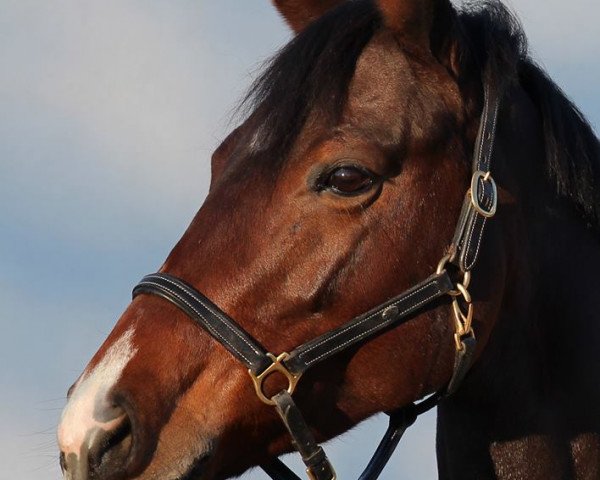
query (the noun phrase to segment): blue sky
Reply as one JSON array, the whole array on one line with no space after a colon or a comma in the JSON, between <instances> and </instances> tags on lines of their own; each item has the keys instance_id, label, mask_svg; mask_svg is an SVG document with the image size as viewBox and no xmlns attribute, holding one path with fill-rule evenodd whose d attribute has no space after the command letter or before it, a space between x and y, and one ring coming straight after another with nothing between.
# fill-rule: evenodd
<instances>
[{"instance_id":1,"label":"blue sky","mask_svg":"<svg viewBox=\"0 0 600 480\"><path fill-rule=\"evenodd\" d=\"M0 222L0 425L0 480L60 478L56 457L54 429L68 388L103 340L130 299L130 289L142 275L157 269L198 208L207 190L210 153L228 130L231 110L256 73L258 65L290 37L287 30L267 0L176 1L140 0L78 1L0 0ZM600 125L600 101L595 89L600 79L600 36L597 29L600 6L593 0L515 0L510 4L518 11L526 27L534 54L595 124ZM409 432L386 477L434 478L434 417L428 415ZM376 434L385 427L378 419L334 442L330 449L343 478L350 477L374 446Z\"/></svg>"}]
</instances>

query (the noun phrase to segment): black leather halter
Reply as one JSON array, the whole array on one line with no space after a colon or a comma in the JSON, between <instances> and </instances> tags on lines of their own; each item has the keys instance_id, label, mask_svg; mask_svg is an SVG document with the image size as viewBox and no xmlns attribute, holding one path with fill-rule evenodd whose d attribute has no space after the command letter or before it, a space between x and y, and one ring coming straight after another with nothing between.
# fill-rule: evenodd
<instances>
[{"instance_id":1,"label":"black leather halter","mask_svg":"<svg viewBox=\"0 0 600 480\"><path fill-rule=\"evenodd\" d=\"M133 297L144 293L161 296L182 310L247 367L258 396L264 403L275 407L289 433L307 468L307 473L311 480L335 480L335 472L323 450L316 442L303 417L292 398L297 383L305 371L343 350L378 335L383 331L402 324L427 307L431 307L434 301L448 295L452 298L452 309L456 326L455 339L456 351L453 375L447 386L420 403L410 405L389 413L389 426L374 455L358 480L375 480L386 465L404 432L416 419L418 415L436 406L439 401L456 390L470 367L476 344L475 336L472 328L473 306L468 289L472 270L477 260L486 223L496 212L497 200L497 189L490 172L501 93L486 85L484 91L484 106L474 152L472 181L466 195L455 234L447 254L441 261L435 273L410 289L339 327L297 347L289 353L282 353L277 356L270 353L209 299L182 280L165 273L157 273L145 276L133 290ZM289 387L269 399L263 389L263 379L274 373L282 374L287 379ZM276 457L271 463L261 466L274 480L298 480L297 476ZM449 261L458 267L460 280L456 281L451 278L447 268Z\"/></svg>"}]
</instances>

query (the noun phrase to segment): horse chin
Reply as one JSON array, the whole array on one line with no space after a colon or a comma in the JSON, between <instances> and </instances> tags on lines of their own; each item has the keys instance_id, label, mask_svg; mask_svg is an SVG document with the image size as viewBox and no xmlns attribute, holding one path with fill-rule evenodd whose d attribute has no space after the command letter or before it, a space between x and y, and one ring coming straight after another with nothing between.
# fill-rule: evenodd
<instances>
[{"instance_id":1,"label":"horse chin","mask_svg":"<svg viewBox=\"0 0 600 480\"><path fill-rule=\"evenodd\" d=\"M157 452L148 465L142 472L129 478L132 480L213 480L214 477L211 466L214 455L212 444L206 445L193 451L188 449L184 450L179 450L179 455L175 454L182 445L178 443L169 445L168 451L176 455L165 454L165 450Z\"/></svg>"},{"instance_id":2,"label":"horse chin","mask_svg":"<svg viewBox=\"0 0 600 480\"><path fill-rule=\"evenodd\" d=\"M215 458L211 453L206 453L194 460L183 475L179 475L175 472L175 476L161 477L161 479L166 478L172 478L175 480L223 480L239 476L253 466L236 468L232 470L224 471L214 462Z\"/></svg>"},{"instance_id":3,"label":"horse chin","mask_svg":"<svg viewBox=\"0 0 600 480\"><path fill-rule=\"evenodd\" d=\"M189 467L187 472L183 476L179 476L176 480L206 480L208 476L207 466L211 456L209 451L208 452L195 459Z\"/></svg>"},{"instance_id":4,"label":"horse chin","mask_svg":"<svg viewBox=\"0 0 600 480\"><path fill-rule=\"evenodd\" d=\"M170 468L159 467L151 464L140 476L135 476L133 480L212 480L214 476L210 472L210 466L211 452L206 452L197 457L192 460L188 459L181 459L172 461Z\"/></svg>"}]
</instances>

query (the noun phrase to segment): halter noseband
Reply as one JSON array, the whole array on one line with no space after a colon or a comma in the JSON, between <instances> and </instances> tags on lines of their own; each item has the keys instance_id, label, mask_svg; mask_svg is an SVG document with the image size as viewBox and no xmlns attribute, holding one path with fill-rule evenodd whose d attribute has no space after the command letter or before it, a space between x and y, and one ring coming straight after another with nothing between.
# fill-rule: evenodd
<instances>
[{"instance_id":1,"label":"halter noseband","mask_svg":"<svg viewBox=\"0 0 600 480\"><path fill-rule=\"evenodd\" d=\"M230 317L206 297L184 281L165 273L147 274L133 290L133 298L142 293L157 295L173 303L201 326L234 356L247 367L257 395L262 402L275 407L305 464L307 474L311 480L334 480L336 475L324 451L316 442L300 411L292 398L296 385L306 370L343 350L378 335L383 331L404 323L445 294L451 296L455 328L454 336L456 347L453 375L447 386L419 403L406 406L389 413L389 426L377 449L358 480L375 480L383 470L404 432L416 420L417 416L433 408L445 397L455 392L471 365L476 345L476 341L472 326L473 310L472 300L468 290L472 269L477 261L481 241L487 220L495 215L497 204L497 187L491 175L491 164L501 92L491 89L487 83L484 89L484 105L474 152L472 181L465 198L455 233L447 255L442 259L435 273L410 289L339 327L297 347L289 353L273 354L268 352ZM265 472L275 480L298 480L297 476L276 457L271 463L262 466ZM288 388L269 398L263 390L263 379L275 372L283 375L288 381ZM462 275L459 282L453 281L446 268L449 262L457 266Z\"/></svg>"}]
</instances>

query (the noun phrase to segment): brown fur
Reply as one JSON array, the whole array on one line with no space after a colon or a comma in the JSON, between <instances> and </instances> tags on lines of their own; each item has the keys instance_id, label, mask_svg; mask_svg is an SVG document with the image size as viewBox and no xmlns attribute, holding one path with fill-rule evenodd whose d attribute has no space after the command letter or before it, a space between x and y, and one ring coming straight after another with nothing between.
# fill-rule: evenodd
<instances>
[{"instance_id":1,"label":"brown fur","mask_svg":"<svg viewBox=\"0 0 600 480\"><path fill-rule=\"evenodd\" d=\"M273 3L291 28L296 32L303 30L310 23L319 18L329 10L344 1L341 0L273 0Z\"/></svg>"},{"instance_id":2,"label":"brown fur","mask_svg":"<svg viewBox=\"0 0 600 480\"><path fill-rule=\"evenodd\" d=\"M408 43L415 43L425 48L429 48L429 39L433 23L435 4L443 2L445 0L435 1L407 0L377 0L377 3L383 15L384 21L387 27L394 31Z\"/></svg>"}]
</instances>

